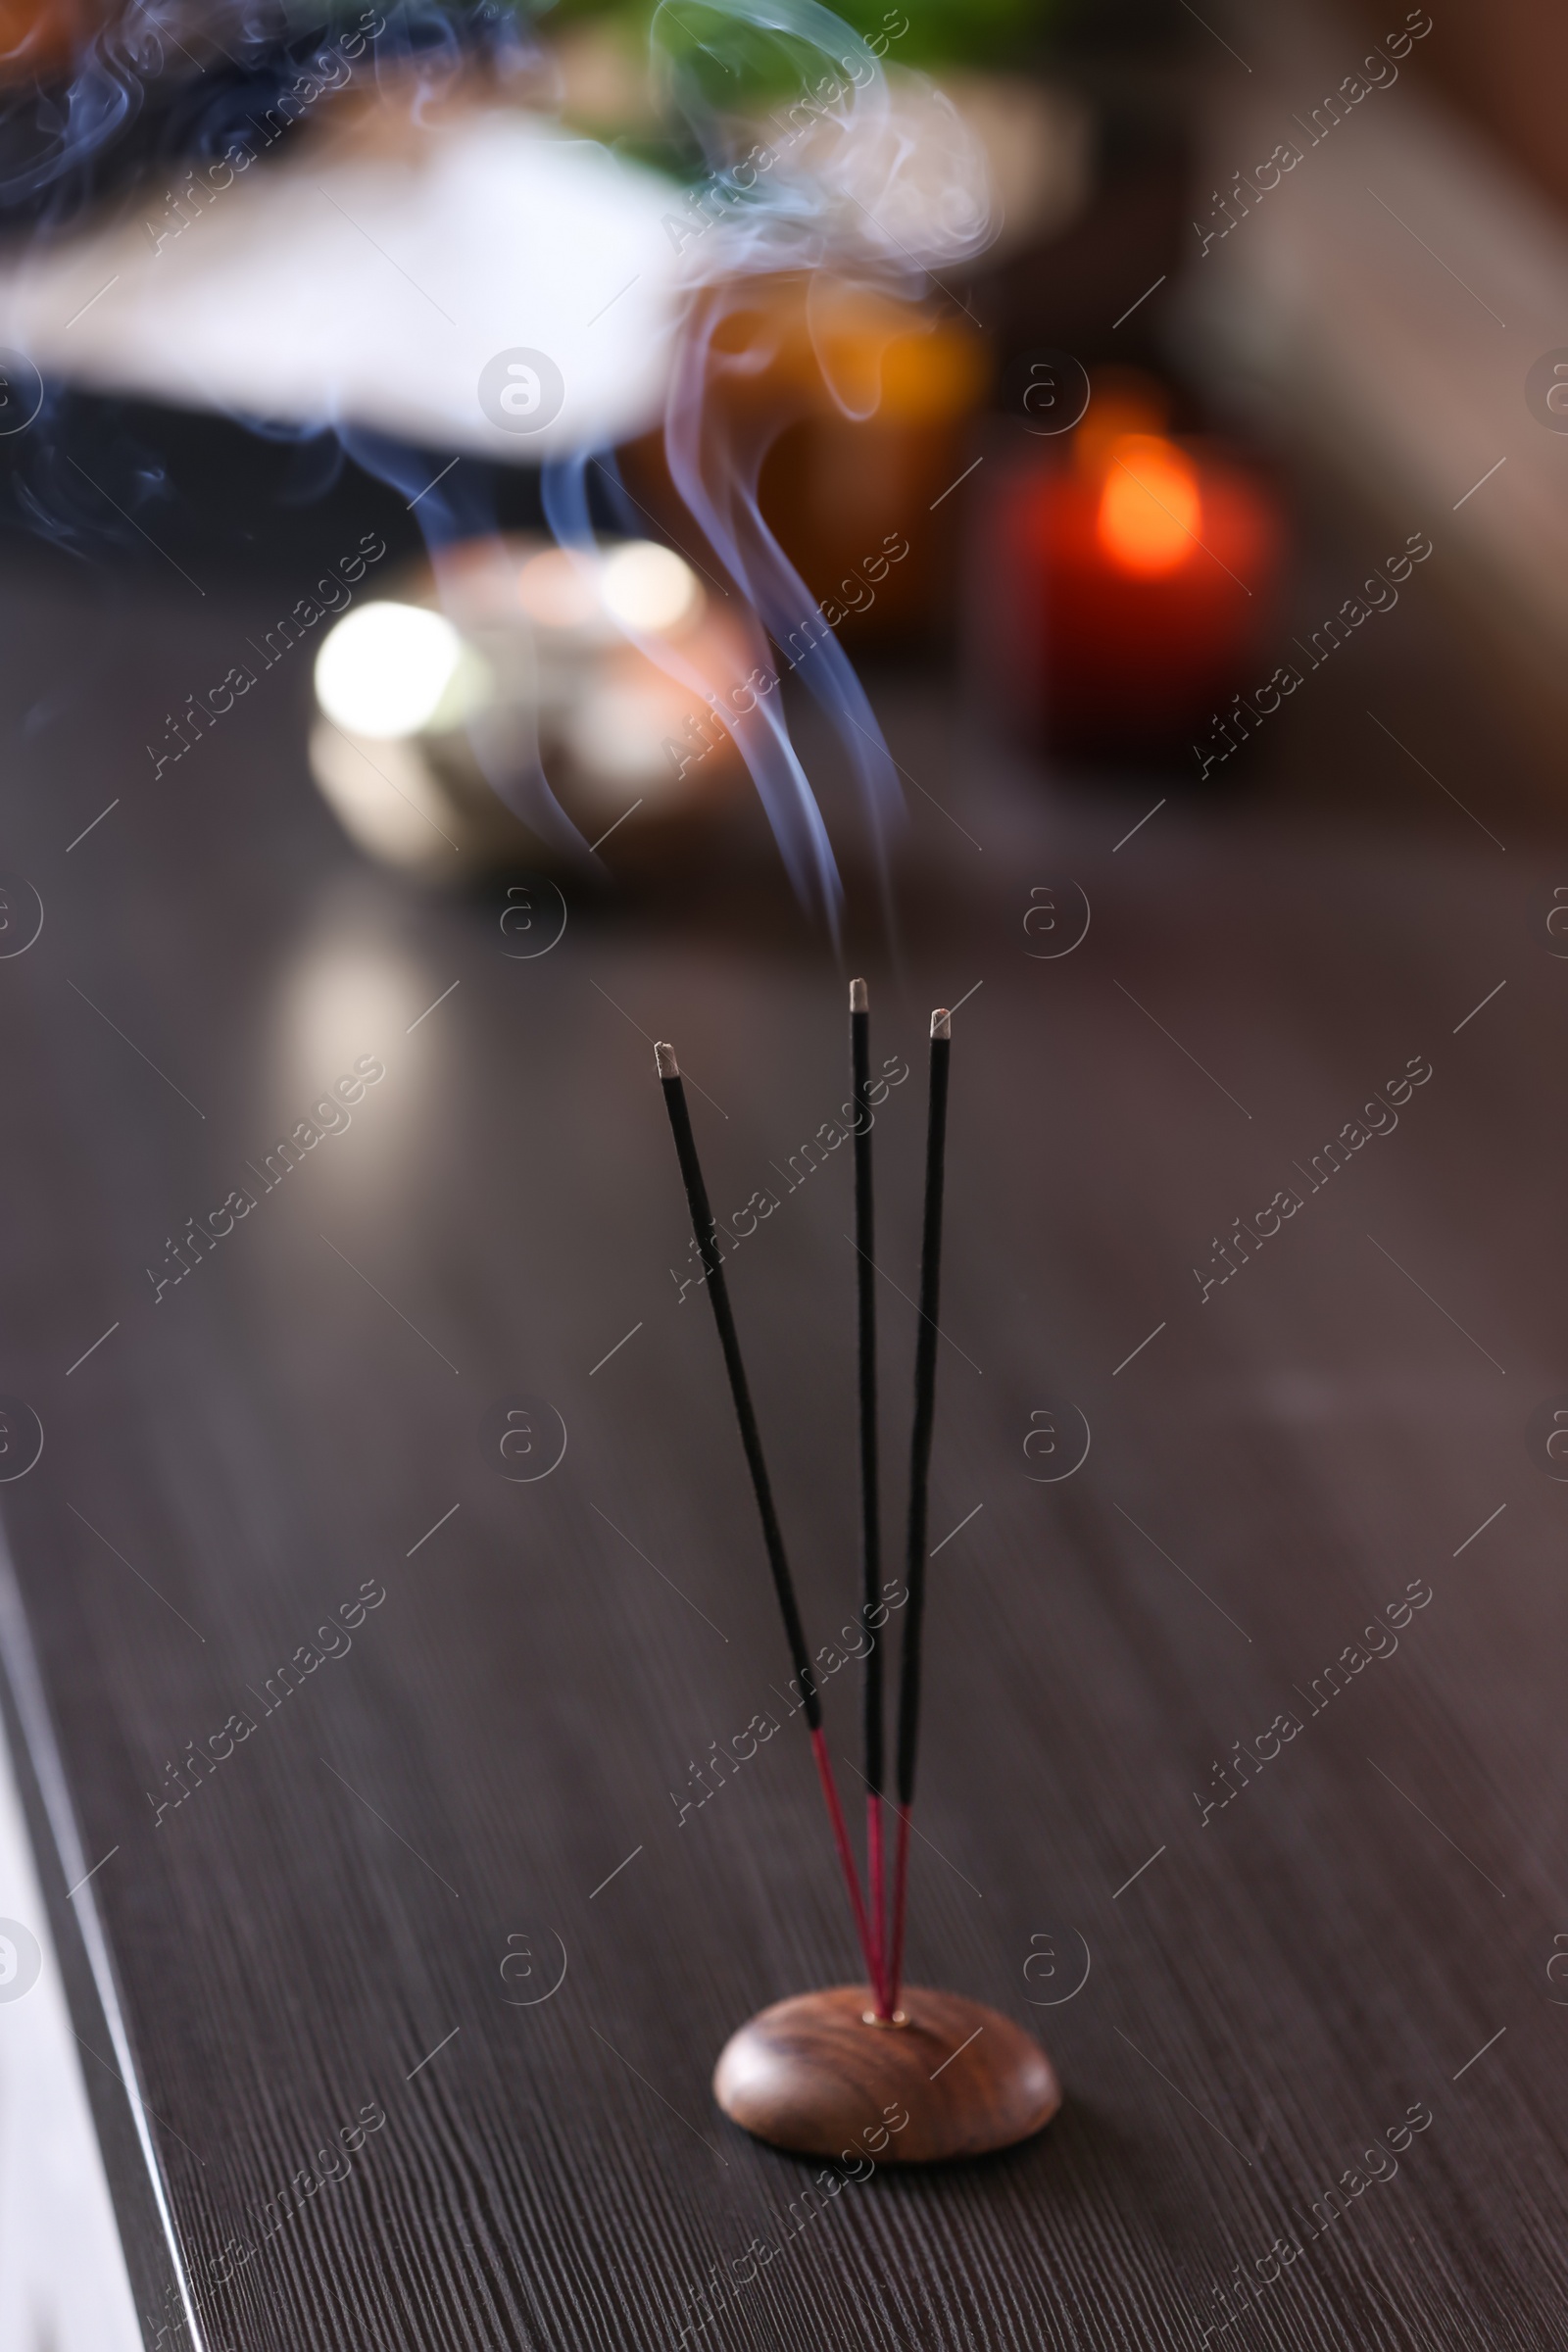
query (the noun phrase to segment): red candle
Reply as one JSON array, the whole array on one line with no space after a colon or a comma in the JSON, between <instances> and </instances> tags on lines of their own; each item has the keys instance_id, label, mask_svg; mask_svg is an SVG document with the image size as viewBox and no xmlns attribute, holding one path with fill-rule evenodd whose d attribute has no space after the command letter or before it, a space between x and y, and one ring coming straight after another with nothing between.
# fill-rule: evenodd
<instances>
[{"instance_id":1,"label":"red candle","mask_svg":"<svg viewBox=\"0 0 1568 2352\"><path fill-rule=\"evenodd\" d=\"M1109 399L1080 426L1068 461L1016 473L1003 486L993 535L1006 662L1025 717L1053 748L1081 757L1133 758L1168 752L1194 737L1243 681L1270 611L1284 534L1277 502L1259 479L1200 444L1169 438L1154 428L1147 405Z\"/></svg>"}]
</instances>

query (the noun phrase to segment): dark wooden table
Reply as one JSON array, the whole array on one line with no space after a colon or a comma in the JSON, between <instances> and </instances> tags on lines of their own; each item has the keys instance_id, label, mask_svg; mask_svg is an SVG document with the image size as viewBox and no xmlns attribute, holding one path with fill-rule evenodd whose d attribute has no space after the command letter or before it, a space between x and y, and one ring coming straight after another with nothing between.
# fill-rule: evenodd
<instances>
[{"instance_id":1,"label":"dark wooden table","mask_svg":"<svg viewBox=\"0 0 1568 2352\"><path fill-rule=\"evenodd\" d=\"M786 1188L790 1158L843 1100L844 971L799 924L753 919L716 875L704 919L579 906L549 954L512 956L498 895L433 902L357 862L303 780L303 666L153 784L143 746L255 621L241 601L140 590L98 614L55 574L5 579L6 866L42 896L42 935L1 968L4 1391L40 1418L43 1457L0 1495L23 1609L5 1613L11 1714L147 2340L259 2352L523 2346L550 2352L1256 2346L1560 2347L1568 2337L1568 1984L1561 1698L1567 1497L1531 1418L1568 1393L1560 1249L1568 972L1544 927L1561 864L1524 839L1502 851L1435 798L1428 830L1320 823L1258 801L1165 808L1117 848L1147 802L1034 798L924 702L894 707L899 756L983 847L917 799L900 964L870 954L880 1051L911 1061L879 1128L890 1507L903 1489L926 1009L958 1001L914 1969L1036 2025L1064 2077L1066 2108L1036 2144L966 2170L873 2178L803 2206L810 2168L741 2138L708 2095L717 2047L759 2004L852 1972L853 1952L797 1725L696 1803L710 1754L778 1704L786 1670L704 1301L677 1292L688 1238L647 1041L679 1042L719 1213L771 1187L782 1204L735 1255L732 1283L815 1641L854 1608L853 1298L845 1156ZM534 1484L500 1475L493 1416L526 1396L561 1417L565 1455ZM363 1056L383 1071L309 1152L268 1189L266 1155ZM1316 1185L1313 1157L1415 1059L1428 1076ZM238 1191L256 1204L175 1283L179 1238ZM1301 1203L1220 1283L1222 1244L1283 1192ZM850 1672L828 1686L835 1747L855 1755Z\"/></svg>"}]
</instances>

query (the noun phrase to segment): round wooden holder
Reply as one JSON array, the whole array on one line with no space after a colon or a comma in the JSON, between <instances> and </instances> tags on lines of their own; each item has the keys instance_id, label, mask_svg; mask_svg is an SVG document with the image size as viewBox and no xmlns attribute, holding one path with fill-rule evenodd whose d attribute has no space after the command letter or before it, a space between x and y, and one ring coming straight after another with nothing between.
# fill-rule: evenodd
<instances>
[{"instance_id":1,"label":"round wooden holder","mask_svg":"<svg viewBox=\"0 0 1568 2352\"><path fill-rule=\"evenodd\" d=\"M727 2116L752 2134L791 2152L854 2162L867 2155L877 2164L937 2162L989 2153L1029 2137L1050 2121L1061 2103L1060 2085L1047 2055L1031 2035L996 2010L951 1992L910 1985L904 1989L899 2023L877 2023L865 1985L840 1985L782 2000L755 2016L725 2044L713 2076L714 2098Z\"/></svg>"}]
</instances>

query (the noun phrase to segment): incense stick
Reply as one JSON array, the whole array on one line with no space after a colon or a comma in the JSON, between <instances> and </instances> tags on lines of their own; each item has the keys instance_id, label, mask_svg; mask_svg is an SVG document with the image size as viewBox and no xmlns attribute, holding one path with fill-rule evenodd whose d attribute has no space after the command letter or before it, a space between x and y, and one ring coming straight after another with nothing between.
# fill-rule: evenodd
<instances>
[{"instance_id":1,"label":"incense stick","mask_svg":"<svg viewBox=\"0 0 1568 2352\"><path fill-rule=\"evenodd\" d=\"M841 1867L844 1873L871 1987L880 2007L883 1992L881 1960L872 1939L823 1731L821 1707L738 1340L711 1215L674 1049L663 1042L656 1044L656 1061L724 1361L740 1434L761 1524L765 1549Z\"/></svg>"},{"instance_id":2,"label":"incense stick","mask_svg":"<svg viewBox=\"0 0 1568 2352\"><path fill-rule=\"evenodd\" d=\"M862 1567L862 1626L871 1643L865 1655L862 1696L863 1767L866 1784L867 1901L879 1982L885 1981L887 1919L883 1830L884 1720L884 1673L876 1611L882 1608L873 1198L869 1087L869 1008L866 982L851 981L852 1096L855 1104L854 1158L858 1297L858 1417Z\"/></svg>"},{"instance_id":3,"label":"incense stick","mask_svg":"<svg viewBox=\"0 0 1568 2352\"><path fill-rule=\"evenodd\" d=\"M927 1141L906 1549L906 1601L903 1643L897 1756L898 1840L895 1874L892 1952L888 1974L890 2000L895 2008L903 1968L910 1809L913 1798L918 1742L926 1561L929 1468L934 1417L951 1020L946 1008L937 1008L931 1018Z\"/></svg>"}]
</instances>

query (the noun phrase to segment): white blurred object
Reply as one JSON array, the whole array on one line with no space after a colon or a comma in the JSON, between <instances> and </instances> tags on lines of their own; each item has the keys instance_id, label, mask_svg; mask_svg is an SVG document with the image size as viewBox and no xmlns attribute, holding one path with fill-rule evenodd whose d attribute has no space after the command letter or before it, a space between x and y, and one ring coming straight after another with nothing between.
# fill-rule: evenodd
<instances>
[{"instance_id":1,"label":"white blurred object","mask_svg":"<svg viewBox=\"0 0 1568 2352\"><path fill-rule=\"evenodd\" d=\"M0 266L0 345L23 351L47 379L183 406L299 423L346 421L410 440L517 463L626 438L649 426L661 409L676 314L676 250L662 221L676 193L660 175L532 118L492 107L428 126L405 123L377 148L317 143L296 124L289 153L260 160L188 207L189 223L175 233L165 187L150 181L131 216L5 256ZM489 365L520 349L552 361L562 379L559 414L540 405L536 429L509 429L481 405L478 379Z\"/></svg>"},{"instance_id":2,"label":"white blurred object","mask_svg":"<svg viewBox=\"0 0 1568 2352\"><path fill-rule=\"evenodd\" d=\"M73 2036L61 1977L4 1737L0 1730L0 2343L13 2352L137 2352L143 2341L81 2076L82 2060Z\"/></svg>"},{"instance_id":3,"label":"white blurred object","mask_svg":"<svg viewBox=\"0 0 1568 2352\"><path fill-rule=\"evenodd\" d=\"M612 552L604 561L599 587L601 599L612 617L628 629L677 632L683 624L696 618L703 605L703 593L693 570L675 552L651 541L631 541Z\"/></svg>"},{"instance_id":4,"label":"white blurred object","mask_svg":"<svg viewBox=\"0 0 1568 2352\"><path fill-rule=\"evenodd\" d=\"M464 641L444 616L418 607L383 601L367 604L341 620L323 643L315 669L316 690L324 713L341 727L369 737L391 739L409 735L433 722L464 669Z\"/></svg>"}]
</instances>

